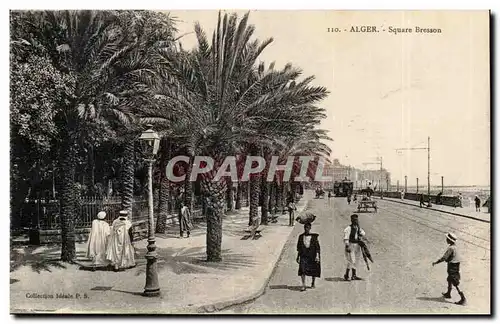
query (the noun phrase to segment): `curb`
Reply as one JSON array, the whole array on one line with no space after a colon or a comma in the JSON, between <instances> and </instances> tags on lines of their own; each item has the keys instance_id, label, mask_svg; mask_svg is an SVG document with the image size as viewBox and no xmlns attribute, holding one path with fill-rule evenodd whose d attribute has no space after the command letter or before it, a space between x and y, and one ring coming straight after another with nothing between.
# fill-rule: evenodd
<instances>
[{"instance_id":1,"label":"curb","mask_svg":"<svg viewBox=\"0 0 500 324\"><path fill-rule=\"evenodd\" d=\"M220 311L229 307L246 303L254 300L264 294L269 282L275 271L279 262L283 256L284 248L290 237L293 231L294 227L292 227L290 232L285 240L278 257L274 263L272 270L261 287L255 292L242 297L236 299L209 304L197 307L195 311L197 313L211 313L215 312ZM301 211L297 210L298 214L299 213L303 212L308 206L311 200L307 200Z\"/></svg>"},{"instance_id":2,"label":"curb","mask_svg":"<svg viewBox=\"0 0 500 324\"><path fill-rule=\"evenodd\" d=\"M471 216L469 216L461 214L454 212L447 211L445 210L437 209L430 207L426 207L426 209L427 209L440 212L457 216L467 218L486 223L491 223L491 221L489 221ZM389 201L393 202L407 205L412 206L418 207L417 205L409 203L402 201L395 200L389 199L381 199L382 200ZM380 198L376 197L379 199L380 201Z\"/></svg>"}]
</instances>

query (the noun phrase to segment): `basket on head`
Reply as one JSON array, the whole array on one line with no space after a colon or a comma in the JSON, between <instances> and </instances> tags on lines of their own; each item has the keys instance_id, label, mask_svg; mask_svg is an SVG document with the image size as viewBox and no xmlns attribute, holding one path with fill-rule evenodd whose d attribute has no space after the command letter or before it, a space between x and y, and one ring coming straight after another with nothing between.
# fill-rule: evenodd
<instances>
[{"instance_id":1,"label":"basket on head","mask_svg":"<svg viewBox=\"0 0 500 324\"><path fill-rule=\"evenodd\" d=\"M296 220L298 222L301 224L311 223L315 220L316 216L314 214L310 213L306 213L297 217Z\"/></svg>"}]
</instances>

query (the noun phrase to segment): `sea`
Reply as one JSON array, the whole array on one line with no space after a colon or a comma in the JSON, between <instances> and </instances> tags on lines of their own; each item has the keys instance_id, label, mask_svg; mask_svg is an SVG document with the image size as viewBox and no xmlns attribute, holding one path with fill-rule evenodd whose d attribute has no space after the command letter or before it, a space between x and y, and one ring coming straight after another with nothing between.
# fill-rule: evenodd
<instances>
[{"instance_id":1,"label":"sea","mask_svg":"<svg viewBox=\"0 0 500 324\"><path fill-rule=\"evenodd\" d=\"M460 192L464 198L473 200L477 194L482 202L489 198L491 194L491 186L482 186L470 185L468 186L444 186L443 188L440 186L431 186L430 191L431 195L435 195L443 190L443 195L448 196L453 196L458 195ZM417 186L407 186L407 192L417 192ZM428 186L424 185L419 187L419 192L427 194L427 187ZM397 191L397 187L393 185L391 186L391 190ZM399 186L399 190L403 190L405 186Z\"/></svg>"}]
</instances>

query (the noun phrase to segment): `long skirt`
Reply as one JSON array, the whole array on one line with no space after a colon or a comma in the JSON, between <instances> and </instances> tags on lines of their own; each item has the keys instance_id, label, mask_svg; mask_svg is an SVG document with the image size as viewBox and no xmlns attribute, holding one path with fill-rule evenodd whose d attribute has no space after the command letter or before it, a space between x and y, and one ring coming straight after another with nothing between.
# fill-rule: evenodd
<instances>
[{"instance_id":1,"label":"long skirt","mask_svg":"<svg viewBox=\"0 0 500 324\"><path fill-rule=\"evenodd\" d=\"M298 273L299 276L306 275L304 276L318 277L318 279L321 275L321 266L320 262L316 262L314 258L306 257L302 257L301 255L300 259Z\"/></svg>"}]
</instances>

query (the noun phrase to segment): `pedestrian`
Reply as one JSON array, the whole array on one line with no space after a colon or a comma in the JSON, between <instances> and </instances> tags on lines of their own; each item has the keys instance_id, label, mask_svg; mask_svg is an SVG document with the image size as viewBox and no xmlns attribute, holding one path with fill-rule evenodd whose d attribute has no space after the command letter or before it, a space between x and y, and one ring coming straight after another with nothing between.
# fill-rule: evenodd
<instances>
[{"instance_id":1,"label":"pedestrian","mask_svg":"<svg viewBox=\"0 0 500 324\"><path fill-rule=\"evenodd\" d=\"M460 208L463 208L463 197L461 193L459 193L458 196L458 203Z\"/></svg>"},{"instance_id":2,"label":"pedestrian","mask_svg":"<svg viewBox=\"0 0 500 324\"><path fill-rule=\"evenodd\" d=\"M290 201L287 207L288 207L289 217L289 226L293 226L294 224L294 215L297 208L294 202L292 201Z\"/></svg>"},{"instance_id":3,"label":"pedestrian","mask_svg":"<svg viewBox=\"0 0 500 324\"><path fill-rule=\"evenodd\" d=\"M436 204L437 204L441 205L442 203L442 196L443 192L442 191L438 193L436 197Z\"/></svg>"},{"instance_id":4,"label":"pedestrian","mask_svg":"<svg viewBox=\"0 0 500 324\"><path fill-rule=\"evenodd\" d=\"M437 261L432 263L433 266L442 262L447 262L447 275L448 273L447 281L448 285L447 292L442 294L444 298L451 298L452 287L455 287L461 298L458 302L454 304L461 305L466 305L466 298L463 291L459 290L460 278L460 261L461 261L456 244L457 238L453 233L446 233L446 241L449 246L442 257Z\"/></svg>"},{"instance_id":5,"label":"pedestrian","mask_svg":"<svg viewBox=\"0 0 500 324\"><path fill-rule=\"evenodd\" d=\"M180 234L180 238L184 238L184 232L188 233L187 234L187 238L191 237L190 236L190 232L193 227L191 219L191 213L189 209L185 204L186 203L182 202L179 217Z\"/></svg>"},{"instance_id":6,"label":"pedestrian","mask_svg":"<svg viewBox=\"0 0 500 324\"><path fill-rule=\"evenodd\" d=\"M474 201L475 199L475 204L476 212L480 212L481 202L480 197L479 199L478 195L476 195Z\"/></svg>"},{"instance_id":7,"label":"pedestrian","mask_svg":"<svg viewBox=\"0 0 500 324\"><path fill-rule=\"evenodd\" d=\"M405 193L403 189L401 192L401 199L404 200Z\"/></svg>"},{"instance_id":8,"label":"pedestrian","mask_svg":"<svg viewBox=\"0 0 500 324\"><path fill-rule=\"evenodd\" d=\"M420 201L420 208L421 208L425 205L424 198L423 194L420 194L419 203Z\"/></svg>"},{"instance_id":9,"label":"pedestrian","mask_svg":"<svg viewBox=\"0 0 500 324\"><path fill-rule=\"evenodd\" d=\"M369 182L366 191L367 189L367 195L369 199L372 195L374 191L372 188L372 184L373 183Z\"/></svg>"},{"instance_id":10,"label":"pedestrian","mask_svg":"<svg viewBox=\"0 0 500 324\"><path fill-rule=\"evenodd\" d=\"M123 270L135 266L135 262L134 249L132 245L132 224L128 217L128 212L124 210L119 212L119 217L112 222L111 233L106 253L107 261L108 259L116 271Z\"/></svg>"},{"instance_id":11,"label":"pedestrian","mask_svg":"<svg viewBox=\"0 0 500 324\"><path fill-rule=\"evenodd\" d=\"M345 256L347 265L346 267L346 271L343 278L347 281L352 280L362 280L357 275L356 269L357 267L357 263L360 257L361 253L361 249L359 243L360 239L365 236L364 230L360 227L359 222L358 215L354 213L351 217L351 225L347 226L344 231ZM352 269L352 276L353 277L349 278L349 273Z\"/></svg>"},{"instance_id":12,"label":"pedestrian","mask_svg":"<svg viewBox=\"0 0 500 324\"><path fill-rule=\"evenodd\" d=\"M109 224L105 221L106 216L106 212L102 211L97 214L97 219L92 220L92 225L88 240L87 247L87 257L92 259L92 264L94 267L99 266L107 266L109 262L106 259L106 249L108 240L110 233L110 228Z\"/></svg>"},{"instance_id":13,"label":"pedestrian","mask_svg":"<svg viewBox=\"0 0 500 324\"><path fill-rule=\"evenodd\" d=\"M332 196L331 192L329 189L328 196L329 201Z\"/></svg>"},{"instance_id":14,"label":"pedestrian","mask_svg":"<svg viewBox=\"0 0 500 324\"><path fill-rule=\"evenodd\" d=\"M350 206L351 200L351 195L349 194L347 194L347 201Z\"/></svg>"},{"instance_id":15,"label":"pedestrian","mask_svg":"<svg viewBox=\"0 0 500 324\"><path fill-rule=\"evenodd\" d=\"M311 288L315 288L315 279L320 277L321 273L320 254L320 246L318 237L319 235L315 233L310 233L311 227L311 223L304 223L304 232L299 235L297 246L297 256L296 260L299 265L298 274L301 278L302 284L301 292L306 290L305 279L306 275L312 277Z\"/></svg>"},{"instance_id":16,"label":"pedestrian","mask_svg":"<svg viewBox=\"0 0 500 324\"><path fill-rule=\"evenodd\" d=\"M353 202L357 202L357 195L358 194L354 193L353 200Z\"/></svg>"}]
</instances>

